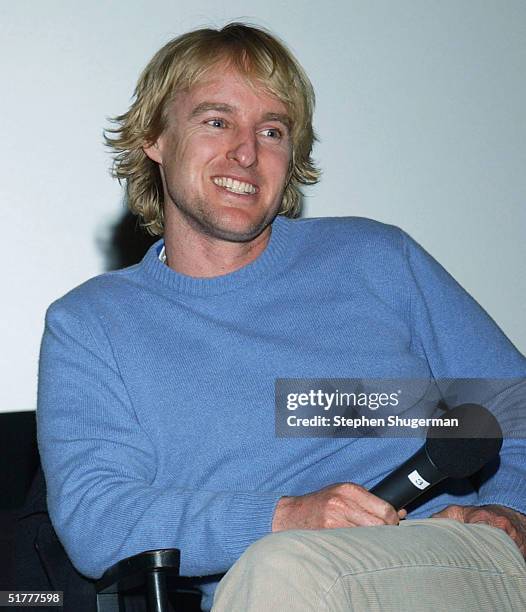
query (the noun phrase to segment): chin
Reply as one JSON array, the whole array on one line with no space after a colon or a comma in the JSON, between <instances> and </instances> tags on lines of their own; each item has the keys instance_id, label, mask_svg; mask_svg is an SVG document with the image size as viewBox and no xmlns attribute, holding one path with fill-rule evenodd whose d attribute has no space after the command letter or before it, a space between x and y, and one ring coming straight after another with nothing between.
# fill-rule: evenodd
<instances>
[{"instance_id":1,"label":"chin","mask_svg":"<svg viewBox=\"0 0 526 612\"><path fill-rule=\"evenodd\" d=\"M207 224L208 234L217 238L234 242L247 242L253 240L263 232L270 224L275 216L258 216L256 219L245 211L237 209L230 209L224 214Z\"/></svg>"},{"instance_id":2,"label":"chin","mask_svg":"<svg viewBox=\"0 0 526 612\"><path fill-rule=\"evenodd\" d=\"M263 225L255 227L254 226L241 228L225 227L217 227L211 228L207 233L212 237L231 242L250 242L259 236L266 228L268 224L263 224Z\"/></svg>"}]
</instances>

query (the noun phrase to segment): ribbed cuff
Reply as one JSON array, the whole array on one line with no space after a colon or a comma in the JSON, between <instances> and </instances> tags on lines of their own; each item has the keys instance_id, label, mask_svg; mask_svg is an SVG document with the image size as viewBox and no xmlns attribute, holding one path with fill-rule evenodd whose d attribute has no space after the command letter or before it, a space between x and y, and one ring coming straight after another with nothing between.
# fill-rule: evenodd
<instances>
[{"instance_id":1,"label":"ribbed cuff","mask_svg":"<svg viewBox=\"0 0 526 612\"><path fill-rule=\"evenodd\" d=\"M233 496L229 510L228 523L229 529L225 531L224 544L228 552L236 559L253 543L271 532L274 513L278 502L282 495L281 493L257 494L237 494Z\"/></svg>"},{"instance_id":2,"label":"ribbed cuff","mask_svg":"<svg viewBox=\"0 0 526 612\"><path fill-rule=\"evenodd\" d=\"M495 476L487 483L481 486L478 498L478 505L496 504L506 506L522 513L526 515L526 477L522 475L512 475L514 476L501 477Z\"/></svg>"}]
</instances>

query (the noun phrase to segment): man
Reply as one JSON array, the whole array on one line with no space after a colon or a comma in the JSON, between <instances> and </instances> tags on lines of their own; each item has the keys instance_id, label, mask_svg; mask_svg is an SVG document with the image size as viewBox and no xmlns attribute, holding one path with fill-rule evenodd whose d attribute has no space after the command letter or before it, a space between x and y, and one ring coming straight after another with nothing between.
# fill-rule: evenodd
<instances>
[{"instance_id":1,"label":"man","mask_svg":"<svg viewBox=\"0 0 526 612\"><path fill-rule=\"evenodd\" d=\"M313 92L305 73L283 45L267 32L233 23L221 30L202 30L180 36L161 49L142 73L130 111L119 117L110 142L116 152L115 175L126 181L129 204L152 234L164 234L139 265L92 279L49 307L40 363L38 423L40 448L47 482L50 514L57 532L77 569L94 578L118 560L143 550L175 546L182 550L182 573L202 577L203 609L210 609L217 580L230 568L215 597L214 610L413 609L518 609L524 603L526 524L526 468L522 441L506 439L498 469L488 473L477 493L469 483L445 488L406 516L367 490L420 447L420 440L404 438L277 438L274 429L274 390L276 378L521 378L526 374L526 363L489 318L425 252L400 230L364 219L289 220L297 213L301 185L317 182L319 172L311 161ZM524 390L519 382L508 389L509 402Z\"/></svg>"}]
</instances>

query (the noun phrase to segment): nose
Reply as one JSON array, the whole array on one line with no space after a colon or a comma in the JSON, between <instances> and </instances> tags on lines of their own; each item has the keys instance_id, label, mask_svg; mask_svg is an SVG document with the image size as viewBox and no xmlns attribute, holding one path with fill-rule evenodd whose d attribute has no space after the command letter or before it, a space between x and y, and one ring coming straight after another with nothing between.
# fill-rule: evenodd
<instances>
[{"instance_id":1,"label":"nose","mask_svg":"<svg viewBox=\"0 0 526 612\"><path fill-rule=\"evenodd\" d=\"M257 164L257 143L256 136L252 131L244 130L242 132L238 132L233 140L230 144L227 154L227 159L237 161L240 166L247 168Z\"/></svg>"}]
</instances>

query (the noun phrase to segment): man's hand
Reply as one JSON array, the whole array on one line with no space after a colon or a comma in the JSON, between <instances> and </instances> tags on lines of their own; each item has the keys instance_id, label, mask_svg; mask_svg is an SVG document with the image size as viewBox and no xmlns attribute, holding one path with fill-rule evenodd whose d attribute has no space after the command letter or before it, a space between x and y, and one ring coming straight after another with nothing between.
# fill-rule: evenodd
<instances>
[{"instance_id":1,"label":"man's hand","mask_svg":"<svg viewBox=\"0 0 526 612\"><path fill-rule=\"evenodd\" d=\"M474 506L468 506L452 505L447 507L443 510L433 515L432 518L447 518L456 520L465 523L483 523L503 530L514 540L524 557L526 557L526 516L516 511L505 506L498 505Z\"/></svg>"},{"instance_id":2,"label":"man's hand","mask_svg":"<svg viewBox=\"0 0 526 612\"><path fill-rule=\"evenodd\" d=\"M384 525L397 525L407 514L405 510L397 512L391 505L368 491L360 485L352 483L339 483L309 494L293 497L284 497L280 499L275 511L272 526L272 531L280 531L288 529L316 529Z\"/></svg>"}]
</instances>

